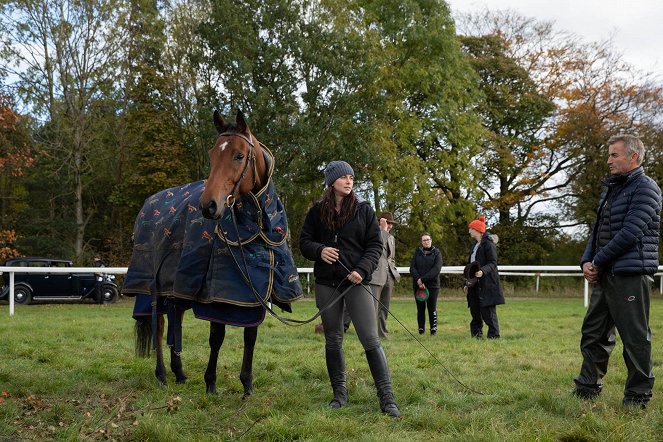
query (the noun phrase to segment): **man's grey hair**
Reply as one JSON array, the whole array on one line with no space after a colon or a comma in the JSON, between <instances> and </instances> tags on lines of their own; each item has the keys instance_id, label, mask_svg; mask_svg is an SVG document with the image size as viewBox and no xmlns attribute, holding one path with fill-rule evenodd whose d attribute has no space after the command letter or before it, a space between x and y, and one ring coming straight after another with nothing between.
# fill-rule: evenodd
<instances>
[{"instance_id":1,"label":"man's grey hair","mask_svg":"<svg viewBox=\"0 0 663 442\"><path fill-rule=\"evenodd\" d=\"M637 137L633 135L627 134L620 134L611 137L607 143L608 146L612 145L618 142L624 142L627 154L638 153L637 164L641 165L644 158L645 152L645 148L643 142Z\"/></svg>"}]
</instances>

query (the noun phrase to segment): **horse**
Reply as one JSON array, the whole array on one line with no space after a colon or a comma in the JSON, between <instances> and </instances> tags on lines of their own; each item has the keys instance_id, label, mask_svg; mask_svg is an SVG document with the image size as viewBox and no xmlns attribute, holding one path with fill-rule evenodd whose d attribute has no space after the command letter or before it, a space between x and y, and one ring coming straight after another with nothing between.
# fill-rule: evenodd
<instances>
[{"instance_id":1,"label":"horse","mask_svg":"<svg viewBox=\"0 0 663 442\"><path fill-rule=\"evenodd\" d=\"M210 321L209 347L210 353L204 377L207 394L216 394L216 371L219 352L225 337L225 325L244 327L244 352L240 376L245 398L252 394L252 365L258 328L271 304L291 313L290 303L304 296L291 252L286 242L288 230L285 210L276 192L272 179L275 163L273 154L252 133L239 109L234 123L228 122L215 110L213 120L217 133L216 142L209 151L210 173L208 179L163 190L147 198L134 223L132 256L123 287L123 294L136 297L133 316L136 321L136 354L149 357L150 339L156 352L155 376L162 385L167 383L162 344L166 318L168 322L167 343L170 348L171 368L178 384L187 381L181 359L182 320L185 310L192 309L196 318Z\"/></svg>"}]
</instances>

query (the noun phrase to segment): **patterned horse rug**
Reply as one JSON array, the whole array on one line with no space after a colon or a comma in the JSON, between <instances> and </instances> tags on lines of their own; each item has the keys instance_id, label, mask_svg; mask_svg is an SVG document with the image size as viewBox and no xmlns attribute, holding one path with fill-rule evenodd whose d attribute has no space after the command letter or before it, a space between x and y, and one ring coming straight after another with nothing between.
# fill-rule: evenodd
<instances>
[{"instance_id":1,"label":"patterned horse rug","mask_svg":"<svg viewBox=\"0 0 663 442\"><path fill-rule=\"evenodd\" d=\"M274 163L272 153L263 146L263 151L269 172L267 184L256 193L247 193L238 198L234 206L226 210L223 217L217 221L204 218L198 208L198 201L207 181L200 181L164 190L146 199L134 226L134 249L122 292L127 295L156 295L190 302L197 318L238 326L256 326L264 320L265 310L257 295L266 303L270 302L290 312L290 303L302 297L303 293L291 252L286 243L288 228L285 210L276 192L272 179ZM134 315L135 319L151 313L151 302L136 301ZM237 262L257 293L251 289L238 269Z\"/></svg>"}]
</instances>

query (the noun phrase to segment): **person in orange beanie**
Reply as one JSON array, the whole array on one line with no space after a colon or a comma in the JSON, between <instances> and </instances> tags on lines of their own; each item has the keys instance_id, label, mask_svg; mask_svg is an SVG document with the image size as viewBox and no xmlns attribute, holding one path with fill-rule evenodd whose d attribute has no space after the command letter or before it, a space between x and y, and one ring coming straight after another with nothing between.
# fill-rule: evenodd
<instances>
[{"instance_id":1,"label":"person in orange beanie","mask_svg":"<svg viewBox=\"0 0 663 442\"><path fill-rule=\"evenodd\" d=\"M464 289L472 318L470 325L471 336L477 338L483 338L483 323L487 325L488 329L487 338L496 339L500 337L499 323L496 311L496 306L505 303L497 267L497 256L496 245L498 241L498 236L486 231L485 217L481 216L469 223L469 235L475 242L471 247L468 267L473 268L473 275L467 275Z\"/></svg>"}]
</instances>

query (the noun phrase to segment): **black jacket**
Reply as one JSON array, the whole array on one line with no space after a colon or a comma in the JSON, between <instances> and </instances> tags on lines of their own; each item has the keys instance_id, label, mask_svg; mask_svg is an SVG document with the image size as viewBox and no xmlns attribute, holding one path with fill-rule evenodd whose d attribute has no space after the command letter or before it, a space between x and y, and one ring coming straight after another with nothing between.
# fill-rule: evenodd
<instances>
[{"instance_id":1,"label":"black jacket","mask_svg":"<svg viewBox=\"0 0 663 442\"><path fill-rule=\"evenodd\" d=\"M596 221L581 261L581 267L586 262L592 262L597 266L614 274L632 275L653 274L658 270L658 250L661 203L661 191L655 181L645 175L642 167L638 167L626 175L611 177L601 183L606 187L601 197ZM604 226L604 232L599 232L601 217L607 202L609 205L609 224ZM597 238L601 233L605 245L597 251Z\"/></svg>"},{"instance_id":2,"label":"black jacket","mask_svg":"<svg viewBox=\"0 0 663 442\"><path fill-rule=\"evenodd\" d=\"M302 255L307 259L314 261L314 274L317 283L334 287L345 281L350 271L356 271L363 277L363 283L368 283L382 253L383 245L376 216L374 211L368 202L363 201L358 203L355 215L339 231L332 231L326 227L322 221L321 212L321 202L317 202L307 213L301 232L299 244ZM340 250L340 262L347 267L348 271L338 262L330 265L321 260L321 252L324 247L333 247Z\"/></svg>"},{"instance_id":3,"label":"black jacket","mask_svg":"<svg viewBox=\"0 0 663 442\"><path fill-rule=\"evenodd\" d=\"M475 260L479 262L483 276L477 280L477 284L473 287L469 287L468 292L468 296L478 296L482 307L504 304L505 302L500 282L497 266L496 237L488 232L483 234L476 253ZM470 250L470 258L475 244L473 244Z\"/></svg>"},{"instance_id":4,"label":"black jacket","mask_svg":"<svg viewBox=\"0 0 663 442\"><path fill-rule=\"evenodd\" d=\"M411 260L410 273L413 278L413 288L416 292L418 288L417 281L420 277L426 288L440 288L440 273L443 263L441 253L434 245L429 255L424 253L423 247L418 246Z\"/></svg>"}]
</instances>

